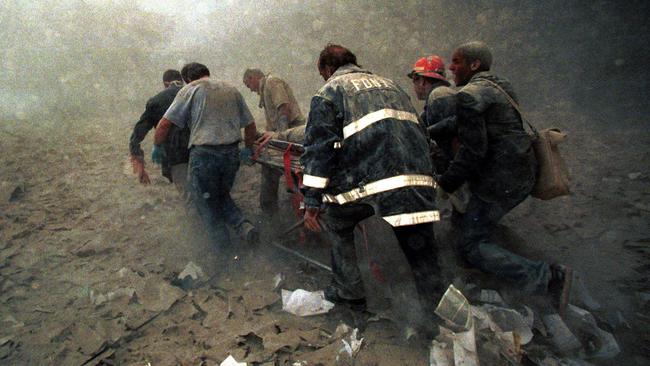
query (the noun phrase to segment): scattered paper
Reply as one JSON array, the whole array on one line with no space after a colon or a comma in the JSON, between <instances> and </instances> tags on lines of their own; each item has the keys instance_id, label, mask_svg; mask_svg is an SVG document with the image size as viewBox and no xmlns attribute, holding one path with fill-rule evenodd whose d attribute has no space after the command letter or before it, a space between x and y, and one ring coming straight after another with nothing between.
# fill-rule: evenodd
<instances>
[{"instance_id":1,"label":"scattered paper","mask_svg":"<svg viewBox=\"0 0 650 366\"><path fill-rule=\"evenodd\" d=\"M308 316L322 314L329 312L335 305L325 299L323 291L310 292L302 289L298 289L294 291L284 290L283 288L282 293L283 310L298 316Z\"/></svg>"}]
</instances>

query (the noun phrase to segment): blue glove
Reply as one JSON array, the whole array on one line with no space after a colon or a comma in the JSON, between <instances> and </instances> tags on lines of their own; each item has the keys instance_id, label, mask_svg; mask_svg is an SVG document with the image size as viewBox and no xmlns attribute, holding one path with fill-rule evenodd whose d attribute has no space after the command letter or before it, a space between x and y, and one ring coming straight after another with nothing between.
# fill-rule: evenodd
<instances>
[{"instance_id":1,"label":"blue glove","mask_svg":"<svg viewBox=\"0 0 650 366\"><path fill-rule=\"evenodd\" d=\"M152 150L152 154L151 157L154 164L157 164L161 165L166 158L166 152L163 146L161 145L154 145Z\"/></svg>"},{"instance_id":2,"label":"blue glove","mask_svg":"<svg viewBox=\"0 0 650 366\"><path fill-rule=\"evenodd\" d=\"M247 165L253 165L253 163L254 163L252 159L253 153L252 149L249 147L245 147L240 150L240 161Z\"/></svg>"}]
</instances>

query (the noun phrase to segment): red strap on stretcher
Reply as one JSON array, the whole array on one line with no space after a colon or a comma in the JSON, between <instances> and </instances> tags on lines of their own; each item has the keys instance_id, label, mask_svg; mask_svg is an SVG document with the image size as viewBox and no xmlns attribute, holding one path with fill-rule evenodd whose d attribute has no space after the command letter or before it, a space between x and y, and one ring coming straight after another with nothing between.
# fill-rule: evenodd
<instances>
[{"instance_id":1,"label":"red strap on stretcher","mask_svg":"<svg viewBox=\"0 0 650 366\"><path fill-rule=\"evenodd\" d=\"M261 140L252 157L252 160L256 161L264 148L268 143L271 140L272 136L270 133L269 135L267 135Z\"/></svg>"},{"instance_id":2,"label":"red strap on stretcher","mask_svg":"<svg viewBox=\"0 0 650 366\"><path fill-rule=\"evenodd\" d=\"M290 142L287 148L284 152L283 157L284 171L286 183L289 188L292 192L292 206L297 218L301 218L300 204L303 200L303 196L300 191L300 187L302 184L302 175L297 172L295 174L298 180L298 187L295 186L293 178L293 174L291 166L291 151L292 145ZM304 232L301 228L300 233L300 243L304 244L306 237Z\"/></svg>"}]
</instances>

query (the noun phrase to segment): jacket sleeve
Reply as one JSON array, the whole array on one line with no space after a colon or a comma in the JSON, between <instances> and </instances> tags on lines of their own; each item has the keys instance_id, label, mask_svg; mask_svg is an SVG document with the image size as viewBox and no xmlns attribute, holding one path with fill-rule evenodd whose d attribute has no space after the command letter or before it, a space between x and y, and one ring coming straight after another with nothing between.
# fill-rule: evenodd
<instances>
[{"instance_id":1,"label":"jacket sleeve","mask_svg":"<svg viewBox=\"0 0 650 366\"><path fill-rule=\"evenodd\" d=\"M158 121L155 121L153 117L154 111L154 106L151 100L146 103L145 111L144 111L139 120L135 125L132 134L131 134L129 146L130 154L136 156L144 157L144 153L140 146L141 142L143 141L147 134L151 129L155 127Z\"/></svg>"},{"instance_id":2,"label":"jacket sleeve","mask_svg":"<svg viewBox=\"0 0 650 366\"><path fill-rule=\"evenodd\" d=\"M459 150L449 168L442 176L439 180L440 186L447 192L453 192L458 188L477 172L480 165L487 152L488 145L487 140L487 134L482 103L469 93L461 92L457 94L458 108L458 117L457 124L460 146Z\"/></svg>"},{"instance_id":3,"label":"jacket sleeve","mask_svg":"<svg viewBox=\"0 0 650 366\"><path fill-rule=\"evenodd\" d=\"M319 96L312 97L308 122L306 126L304 152L301 158L301 163L304 169L303 182L304 203L306 207L320 207L322 202L322 195L329 182L330 176L335 164L335 142L340 142L342 133L340 125L337 121L335 107L331 102Z\"/></svg>"}]
</instances>

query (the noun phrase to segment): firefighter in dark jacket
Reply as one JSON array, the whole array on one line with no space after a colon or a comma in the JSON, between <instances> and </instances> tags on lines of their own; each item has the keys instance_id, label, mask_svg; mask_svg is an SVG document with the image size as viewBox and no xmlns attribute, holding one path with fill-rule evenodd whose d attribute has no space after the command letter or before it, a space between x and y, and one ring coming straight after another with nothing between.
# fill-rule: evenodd
<instances>
[{"instance_id":1,"label":"firefighter in dark jacket","mask_svg":"<svg viewBox=\"0 0 650 366\"><path fill-rule=\"evenodd\" d=\"M482 270L518 284L524 291L531 293L546 293L549 289L559 294L564 286L568 284L567 268L563 266L552 266L542 261L534 261L517 255L490 241L489 235L501 218L524 200L530 194L535 182L536 162L530 138L522 125L522 119L501 90L494 85L499 86L515 100L516 96L509 82L490 73L492 55L483 42L469 42L458 47L452 57L450 68L454 75L456 85L462 88L457 93L458 113L457 125L460 147L451 164L437 182L445 192L453 192L467 181L471 194L465 213L459 216L458 225L461 233L460 252L470 264Z\"/></svg>"},{"instance_id":2,"label":"firefighter in dark jacket","mask_svg":"<svg viewBox=\"0 0 650 366\"><path fill-rule=\"evenodd\" d=\"M434 304L440 294L436 244L433 234L433 222L439 220L439 214L434 208L434 186L426 136L407 94L391 80L373 74L359 67L355 55L342 46L329 44L320 54L318 69L326 83L312 99L305 135L305 151L301 159L304 170L303 182L305 197L305 226L312 231L321 231L320 216L332 244L333 281L324 294L329 301L365 308L364 288L356 261L353 230L358 222L376 213L392 226L397 239L411 266L422 305L427 314L433 314Z\"/></svg>"},{"instance_id":3,"label":"firefighter in dark jacket","mask_svg":"<svg viewBox=\"0 0 650 366\"><path fill-rule=\"evenodd\" d=\"M130 140L129 147L131 159L134 171L138 176L140 183L149 184L150 180L145 168L143 151L140 146L149 131L155 127L166 111L183 85L180 71L170 69L163 72L163 82L165 89L148 100L144 112L134 127ZM187 173L187 163L189 159L189 152L186 147L189 136L189 129L183 130L176 128L170 132L170 140L165 146L165 159L161 162L162 174L175 184L178 190L182 193L186 192L185 186Z\"/></svg>"}]
</instances>

